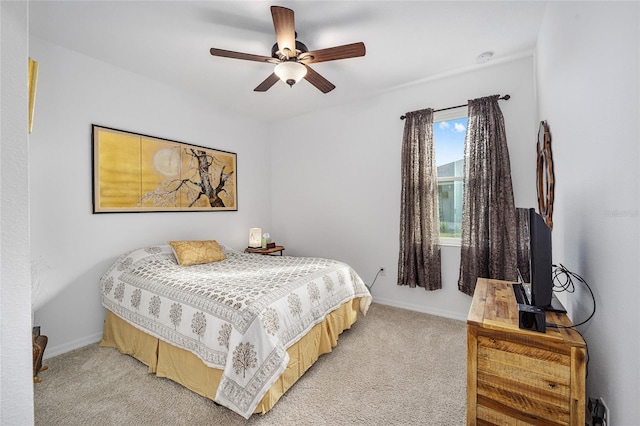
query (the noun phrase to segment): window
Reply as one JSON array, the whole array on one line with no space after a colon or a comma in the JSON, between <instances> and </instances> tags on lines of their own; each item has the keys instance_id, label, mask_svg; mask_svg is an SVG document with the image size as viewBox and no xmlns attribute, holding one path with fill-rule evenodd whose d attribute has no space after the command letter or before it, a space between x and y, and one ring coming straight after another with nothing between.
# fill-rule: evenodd
<instances>
[{"instance_id":1,"label":"window","mask_svg":"<svg viewBox=\"0 0 640 426\"><path fill-rule=\"evenodd\" d=\"M433 131L438 185L440 232L441 245L451 244L459 246L462 226L462 209L464 185L463 178L464 156L464 144L467 126L467 107L437 112L434 115Z\"/></svg>"}]
</instances>

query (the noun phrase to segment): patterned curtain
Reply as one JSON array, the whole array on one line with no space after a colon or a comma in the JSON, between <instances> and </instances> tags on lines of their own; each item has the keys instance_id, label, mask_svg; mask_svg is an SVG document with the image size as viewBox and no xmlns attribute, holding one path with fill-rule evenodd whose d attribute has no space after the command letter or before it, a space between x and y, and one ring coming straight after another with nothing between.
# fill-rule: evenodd
<instances>
[{"instance_id":1,"label":"patterned curtain","mask_svg":"<svg viewBox=\"0 0 640 426\"><path fill-rule=\"evenodd\" d=\"M512 280L517 280L516 214L511 179L509 155L507 146L503 115L498 104L498 95L468 101L469 116L467 133L465 143L464 176L465 188L463 201L460 274L458 284L459 290L469 295L473 295L478 277Z\"/></svg>"},{"instance_id":2,"label":"patterned curtain","mask_svg":"<svg viewBox=\"0 0 640 426\"><path fill-rule=\"evenodd\" d=\"M433 143L433 109L425 109L406 114L402 149L402 182L401 203L400 248L398 268L398 285L407 285L413 288L417 286L430 290L442 289L439 236L438 187L436 178L437 174Z\"/></svg>"}]
</instances>

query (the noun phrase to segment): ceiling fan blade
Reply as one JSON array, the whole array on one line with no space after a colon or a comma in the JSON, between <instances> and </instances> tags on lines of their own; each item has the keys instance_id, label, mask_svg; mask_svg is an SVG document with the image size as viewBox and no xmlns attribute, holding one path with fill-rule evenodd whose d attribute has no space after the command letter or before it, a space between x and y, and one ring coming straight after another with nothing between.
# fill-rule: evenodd
<instances>
[{"instance_id":1,"label":"ceiling fan blade","mask_svg":"<svg viewBox=\"0 0 640 426\"><path fill-rule=\"evenodd\" d=\"M272 87L275 83L279 81L279 77L274 73L273 73L268 77L254 89L254 91L259 92L265 92Z\"/></svg>"},{"instance_id":2,"label":"ceiling fan blade","mask_svg":"<svg viewBox=\"0 0 640 426\"><path fill-rule=\"evenodd\" d=\"M359 42L350 44L303 53L299 56L298 60L306 64L316 63L365 56L366 50L364 43Z\"/></svg>"},{"instance_id":3,"label":"ceiling fan blade","mask_svg":"<svg viewBox=\"0 0 640 426\"><path fill-rule=\"evenodd\" d=\"M281 54L290 57L294 57L296 53L294 14L293 10L278 6L271 6L271 10L278 48ZM285 49L289 49L288 53Z\"/></svg>"},{"instance_id":4,"label":"ceiling fan blade","mask_svg":"<svg viewBox=\"0 0 640 426\"><path fill-rule=\"evenodd\" d=\"M305 66L307 69L307 73L304 78L308 81L314 86L324 93L327 93L333 90L335 86L310 67L306 65Z\"/></svg>"},{"instance_id":5,"label":"ceiling fan blade","mask_svg":"<svg viewBox=\"0 0 640 426\"><path fill-rule=\"evenodd\" d=\"M214 48L211 48L210 51L211 55L215 56L246 60L261 62L274 63L279 63L280 61L276 58L264 56L237 52Z\"/></svg>"}]
</instances>

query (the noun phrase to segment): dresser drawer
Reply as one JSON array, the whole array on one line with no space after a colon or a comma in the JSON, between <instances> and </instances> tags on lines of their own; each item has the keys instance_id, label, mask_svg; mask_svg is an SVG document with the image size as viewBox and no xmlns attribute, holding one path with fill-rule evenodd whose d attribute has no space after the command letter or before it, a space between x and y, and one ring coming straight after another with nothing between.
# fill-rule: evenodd
<instances>
[{"instance_id":1,"label":"dresser drawer","mask_svg":"<svg viewBox=\"0 0 640 426\"><path fill-rule=\"evenodd\" d=\"M491 411L497 409L506 414L510 413L515 419L527 419L533 424L569 424L570 416L571 386L571 353L561 353L500 338L479 335L477 353L477 388L479 412L478 417L488 416L487 421L491 421ZM482 416L480 407L488 409Z\"/></svg>"}]
</instances>

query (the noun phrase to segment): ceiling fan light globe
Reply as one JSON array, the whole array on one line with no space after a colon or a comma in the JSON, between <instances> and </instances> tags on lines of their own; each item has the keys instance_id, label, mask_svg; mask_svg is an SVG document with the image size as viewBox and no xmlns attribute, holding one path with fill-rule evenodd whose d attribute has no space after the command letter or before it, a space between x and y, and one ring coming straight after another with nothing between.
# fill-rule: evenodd
<instances>
[{"instance_id":1,"label":"ceiling fan light globe","mask_svg":"<svg viewBox=\"0 0 640 426\"><path fill-rule=\"evenodd\" d=\"M280 79L291 87L302 79L307 74L307 70L305 66L300 63L293 61L289 61L285 62L281 62L274 68L274 72Z\"/></svg>"}]
</instances>

